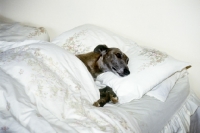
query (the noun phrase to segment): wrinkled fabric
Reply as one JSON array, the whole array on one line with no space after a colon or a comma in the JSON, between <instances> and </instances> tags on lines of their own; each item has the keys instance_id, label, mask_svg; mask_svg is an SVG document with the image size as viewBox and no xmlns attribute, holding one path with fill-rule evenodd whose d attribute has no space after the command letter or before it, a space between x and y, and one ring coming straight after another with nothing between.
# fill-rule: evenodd
<instances>
[{"instance_id":1,"label":"wrinkled fabric","mask_svg":"<svg viewBox=\"0 0 200 133\"><path fill-rule=\"evenodd\" d=\"M17 43L15 42L0 42L0 89L6 101L6 105L0 114L0 131L5 132L20 132L24 133L28 132L37 133L60 133L67 132L74 133L79 132L86 133L90 132L99 133L105 132L110 133L124 132L129 133L136 133L141 132L135 119L132 117L122 109L118 109L115 107L98 108L91 105L99 98L99 91L94 82L92 77L83 63L75 56L63 49L51 43L39 41L29 41L31 40Z\"/></svg>"}]
</instances>

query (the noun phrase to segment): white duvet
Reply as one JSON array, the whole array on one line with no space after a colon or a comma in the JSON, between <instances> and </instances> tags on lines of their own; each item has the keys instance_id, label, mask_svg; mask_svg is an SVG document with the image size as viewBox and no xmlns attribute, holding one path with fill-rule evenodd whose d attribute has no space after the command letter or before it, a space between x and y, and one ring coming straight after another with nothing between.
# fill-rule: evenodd
<instances>
[{"instance_id":1,"label":"white duvet","mask_svg":"<svg viewBox=\"0 0 200 133\"><path fill-rule=\"evenodd\" d=\"M65 50L51 43L38 41L30 41L18 42L0 42L0 93L4 96L6 103L6 107L2 107L0 113L0 132L18 132L23 133L27 132L44 133L83 132L87 133L92 132L96 133L101 132L113 133L122 132L127 133L140 132L138 125L134 118L129 116L124 110L112 106L100 108L92 106L93 102L99 99L99 92L94 83L93 79L82 62L75 56L69 53Z\"/></svg>"}]
</instances>

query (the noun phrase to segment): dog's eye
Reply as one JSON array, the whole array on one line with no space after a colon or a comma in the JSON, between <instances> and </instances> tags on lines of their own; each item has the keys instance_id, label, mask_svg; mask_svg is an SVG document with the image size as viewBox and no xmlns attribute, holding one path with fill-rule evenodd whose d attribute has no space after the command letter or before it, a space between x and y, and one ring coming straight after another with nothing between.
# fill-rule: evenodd
<instances>
[{"instance_id":1,"label":"dog's eye","mask_svg":"<svg viewBox=\"0 0 200 133\"><path fill-rule=\"evenodd\" d=\"M114 54L118 57L116 58L120 58L121 60L121 56L122 57L120 53L118 53Z\"/></svg>"}]
</instances>

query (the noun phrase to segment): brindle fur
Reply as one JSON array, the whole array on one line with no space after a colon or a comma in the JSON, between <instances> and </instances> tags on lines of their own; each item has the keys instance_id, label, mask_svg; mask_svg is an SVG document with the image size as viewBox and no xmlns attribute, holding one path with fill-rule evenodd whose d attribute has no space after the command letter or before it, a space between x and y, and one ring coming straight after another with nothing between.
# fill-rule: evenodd
<instances>
[{"instance_id":1,"label":"brindle fur","mask_svg":"<svg viewBox=\"0 0 200 133\"><path fill-rule=\"evenodd\" d=\"M99 45L93 50L95 51L91 52L85 54L75 55L84 63L88 70L90 72L94 79L100 74L104 72L110 71L123 77L130 74L130 72L127 65L129 60L127 56L117 48L109 48L105 45ZM114 104L118 102L118 98L117 96L110 87L106 86L105 88L99 90L100 92L100 99L92 105L99 107L99 106L102 107L111 100Z\"/></svg>"}]
</instances>

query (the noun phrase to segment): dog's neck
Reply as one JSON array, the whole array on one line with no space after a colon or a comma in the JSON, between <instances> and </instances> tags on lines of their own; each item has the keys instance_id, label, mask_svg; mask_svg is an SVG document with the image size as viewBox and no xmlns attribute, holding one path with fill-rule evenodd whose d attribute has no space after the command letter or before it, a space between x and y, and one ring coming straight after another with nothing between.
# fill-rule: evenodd
<instances>
[{"instance_id":1,"label":"dog's neck","mask_svg":"<svg viewBox=\"0 0 200 133\"><path fill-rule=\"evenodd\" d=\"M103 63L103 57L101 55L96 63L99 69L99 73L100 72L97 76L100 74L109 70L107 66Z\"/></svg>"},{"instance_id":2,"label":"dog's neck","mask_svg":"<svg viewBox=\"0 0 200 133\"><path fill-rule=\"evenodd\" d=\"M103 67L104 69L103 60L103 56L102 58L101 54L91 52L90 54L89 52L89 56L85 54L77 55L76 55L85 65L90 73L95 80L97 76L104 72L103 69L104 71ZM89 58L91 59L88 59Z\"/></svg>"},{"instance_id":3,"label":"dog's neck","mask_svg":"<svg viewBox=\"0 0 200 133\"><path fill-rule=\"evenodd\" d=\"M105 65L103 63L103 58L101 55L95 63L94 61L94 67L95 65L94 69L95 67L95 71L92 72L92 75L95 80L96 78L96 77L104 72L105 72L106 68L105 70Z\"/></svg>"}]
</instances>

